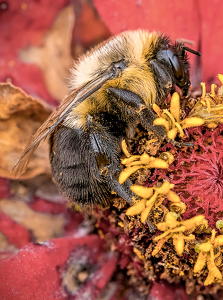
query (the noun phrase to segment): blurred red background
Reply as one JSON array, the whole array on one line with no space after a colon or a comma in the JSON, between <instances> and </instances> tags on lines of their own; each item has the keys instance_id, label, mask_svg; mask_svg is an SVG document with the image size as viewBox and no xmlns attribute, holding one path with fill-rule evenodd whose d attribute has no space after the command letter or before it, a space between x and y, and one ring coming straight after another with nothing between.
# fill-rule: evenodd
<instances>
[{"instance_id":1,"label":"blurred red background","mask_svg":"<svg viewBox=\"0 0 223 300\"><path fill-rule=\"evenodd\" d=\"M28 94L34 97L39 98L52 105L57 105L68 92L67 87L69 73L68 69L72 66L72 61L96 44L119 32L141 28L149 30L160 30L169 35L173 41L177 39L184 39L191 42L190 47L203 53L201 59L190 54L192 67L191 72L193 88L199 88L200 82L205 81L210 88L211 83L219 83L215 75L223 72L222 50L223 0L189 0L185 1L169 0L93 0L8 0L0 2L0 82L10 82L21 88ZM0 210L0 231L6 238L9 246L1 254L1 259L9 257L1 263L0 270L0 291L1 299L7 300L16 299L74 299L83 300L82 291L78 297L61 293L61 275L67 267L68 259L76 245L90 249L93 242L98 243L94 250L101 255L98 260L88 253L86 257L94 262L97 268L92 279L88 281L88 291L97 290L91 299L96 299L114 274L117 257L112 255L108 258L102 247L102 243L99 237L88 237L77 239L83 219L80 214L69 211L63 201L38 197L34 193L28 200L18 199L26 202L27 207L36 212L60 216L66 220L63 227L63 233L58 240L52 240L51 244L36 245L32 243L26 246L27 243L36 241L34 236L29 227L23 222L14 219ZM157 283L153 289L150 299L162 299L164 294L173 300L174 294L170 287ZM0 199L13 199L18 196L12 192L12 182L6 179L0 179ZM104 298L109 300L116 299L117 293L120 288L120 282L116 282L110 297ZM105 278L97 284L92 280L99 275L106 274ZM179 299L188 299L180 287ZM54 261L52 259L50 246L55 247L53 253ZM100 260L108 262L102 267ZM123 299L131 299L126 293ZM20 247L24 247L22 251L16 254ZM48 275L47 268L51 269Z\"/></svg>"}]
</instances>

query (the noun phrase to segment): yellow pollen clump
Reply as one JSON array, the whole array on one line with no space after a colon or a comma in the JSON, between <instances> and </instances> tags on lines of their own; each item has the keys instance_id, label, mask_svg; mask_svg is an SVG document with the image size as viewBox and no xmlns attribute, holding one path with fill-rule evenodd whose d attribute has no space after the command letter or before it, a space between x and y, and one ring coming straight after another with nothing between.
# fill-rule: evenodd
<instances>
[{"instance_id":1,"label":"yellow pollen clump","mask_svg":"<svg viewBox=\"0 0 223 300\"><path fill-rule=\"evenodd\" d=\"M171 99L170 110L171 115L175 118L178 123L180 120L180 97L178 93L176 92L174 92Z\"/></svg>"},{"instance_id":2,"label":"yellow pollen clump","mask_svg":"<svg viewBox=\"0 0 223 300\"><path fill-rule=\"evenodd\" d=\"M166 216L165 222L162 222L157 224L157 228L162 231L164 231L164 233L158 236L156 236L153 240L154 242L158 242L152 253L153 257L154 256L161 250L162 246L165 242L171 238L172 238L174 247L178 255L180 256L182 255L184 250L185 240L189 241L195 239L195 236L191 234L187 235L183 234L190 230L190 231L194 231L198 225L199 226L204 220L206 218L202 215L194 217L185 221L180 221L182 222L177 221L175 217L170 213L169 212Z\"/></svg>"},{"instance_id":3,"label":"yellow pollen clump","mask_svg":"<svg viewBox=\"0 0 223 300\"><path fill-rule=\"evenodd\" d=\"M161 117L156 119L155 119L153 123L154 125L163 126L164 126L168 133L169 129L169 123L165 118Z\"/></svg>"},{"instance_id":4,"label":"yellow pollen clump","mask_svg":"<svg viewBox=\"0 0 223 300\"><path fill-rule=\"evenodd\" d=\"M182 128L184 129L187 128L200 126L204 124L205 122L205 120L197 117L189 117L191 118L187 118L182 121L182 126L183 124Z\"/></svg>"},{"instance_id":5,"label":"yellow pollen clump","mask_svg":"<svg viewBox=\"0 0 223 300\"><path fill-rule=\"evenodd\" d=\"M134 216L140 214L141 214L141 222L144 223L147 219L151 211L151 210L157 201L159 200L160 196L166 196L169 201L174 203L178 203L181 202L179 196L171 190L171 189L175 186L167 181L163 183L161 187L155 187L149 188L137 185L133 185L130 189L138 196L144 198L138 202L131 207L127 209L126 214L128 216Z\"/></svg>"},{"instance_id":6,"label":"yellow pollen clump","mask_svg":"<svg viewBox=\"0 0 223 300\"><path fill-rule=\"evenodd\" d=\"M207 264L208 272L209 270L208 275L204 283L205 286L209 285L216 282L222 282L222 275L216 265L215 260L219 255L219 251L220 251L219 247L223 245L223 235L220 235L216 237L215 236L216 233L215 230L212 230L212 234L210 239L206 242L199 244L198 250L200 251L194 267L194 273L199 273Z\"/></svg>"},{"instance_id":7,"label":"yellow pollen clump","mask_svg":"<svg viewBox=\"0 0 223 300\"><path fill-rule=\"evenodd\" d=\"M122 184L127 180L129 176L130 176L138 170L144 168L160 168L165 169L169 167L169 164L165 161L159 158L152 157L145 153L141 154L143 155L137 155L126 158L121 161L122 164L126 165L126 168L120 173L119 178L119 183Z\"/></svg>"}]
</instances>

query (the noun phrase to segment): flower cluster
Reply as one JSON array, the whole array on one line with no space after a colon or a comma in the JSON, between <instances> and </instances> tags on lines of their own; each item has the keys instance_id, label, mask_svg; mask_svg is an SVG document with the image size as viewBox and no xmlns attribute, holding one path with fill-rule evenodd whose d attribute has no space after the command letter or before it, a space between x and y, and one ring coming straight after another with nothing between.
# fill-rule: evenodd
<instances>
[{"instance_id":1,"label":"flower cluster","mask_svg":"<svg viewBox=\"0 0 223 300\"><path fill-rule=\"evenodd\" d=\"M203 284L206 286L216 282L222 282L221 266L222 260L223 235L215 236L215 230L211 230L216 221L222 218L223 204L223 126L223 87L220 87L216 95L215 90L215 85L211 85L211 93L206 95L206 86L202 82L203 94L192 107L188 105L186 113L187 117L183 119L180 107L180 99L178 94L174 93L171 99L169 110L153 105L154 110L158 116L153 125L163 125L166 129L168 138L172 141L179 138L187 137L194 147L185 147L183 151L179 151L172 145L168 144L164 147L157 150L150 156L145 149L143 153L132 156L124 140L122 146L126 158L122 159L122 164L126 166L121 173L119 179L120 184L124 183L132 175L133 183L131 190L136 196L131 207L125 211L126 218L130 220L131 228L140 221L143 227L150 229L150 233L144 246L134 246L134 253L146 264L150 264L147 259L152 257L159 259L164 256L169 260L169 265L173 264L173 269L178 256L190 255L191 272L194 273L194 278L202 277L208 275ZM150 169L150 178L144 182L134 184L134 172L139 178L142 171ZM155 230L163 231L163 233L152 234L150 223ZM219 79L223 82L223 75L218 75ZM180 271L182 277L185 271ZM211 232L211 238L207 237ZM146 243L148 248L144 249Z\"/></svg>"}]
</instances>

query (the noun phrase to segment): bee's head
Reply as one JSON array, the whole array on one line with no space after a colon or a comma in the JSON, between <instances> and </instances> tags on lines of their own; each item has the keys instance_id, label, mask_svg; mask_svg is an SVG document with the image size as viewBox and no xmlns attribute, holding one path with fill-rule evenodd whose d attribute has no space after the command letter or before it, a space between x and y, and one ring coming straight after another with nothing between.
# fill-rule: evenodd
<instances>
[{"instance_id":1,"label":"bee's head","mask_svg":"<svg viewBox=\"0 0 223 300\"><path fill-rule=\"evenodd\" d=\"M102 88L97 93L96 101L100 101L100 106L106 102L109 106L109 97L105 96L109 88L116 88L124 90L128 90L136 94L141 97L146 105L150 105L155 102L160 102L164 101L168 94L173 91L176 85L181 89L184 96L187 96L190 85L189 72L189 65L186 52L183 45L179 43L172 45L169 38L165 35L155 32L149 33L148 31L139 30L124 32L114 37L88 52L84 57L77 62L72 72L72 88L77 88L95 80L103 74L112 70L112 66L118 67L118 72L113 72L118 76L115 76L104 84Z\"/></svg>"},{"instance_id":2,"label":"bee's head","mask_svg":"<svg viewBox=\"0 0 223 300\"><path fill-rule=\"evenodd\" d=\"M164 35L160 35L156 44L153 51L153 56L148 62L151 68L157 83L157 90L168 90L168 86L174 85L178 86L182 91L183 96L188 96L188 92L191 84L190 81L189 66L188 57L186 51L188 51L196 55L202 56L199 52L193 50L185 46L181 43L176 43L172 45L168 37Z\"/></svg>"}]
</instances>

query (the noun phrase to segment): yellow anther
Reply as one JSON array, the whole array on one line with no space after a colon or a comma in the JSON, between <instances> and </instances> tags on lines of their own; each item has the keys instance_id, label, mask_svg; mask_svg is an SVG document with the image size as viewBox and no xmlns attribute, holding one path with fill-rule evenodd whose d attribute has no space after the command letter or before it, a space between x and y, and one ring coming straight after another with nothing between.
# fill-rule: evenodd
<instances>
[{"instance_id":1,"label":"yellow anther","mask_svg":"<svg viewBox=\"0 0 223 300\"><path fill-rule=\"evenodd\" d=\"M150 198L153 194L153 188L144 187L139 185L132 185L130 188L132 192L139 196L140 197L145 198L143 199L147 199Z\"/></svg>"},{"instance_id":2,"label":"yellow anther","mask_svg":"<svg viewBox=\"0 0 223 300\"><path fill-rule=\"evenodd\" d=\"M156 112L159 117L161 116L162 112L162 111L157 104L154 103L152 106L153 110Z\"/></svg>"},{"instance_id":3,"label":"yellow anther","mask_svg":"<svg viewBox=\"0 0 223 300\"><path fill-rule=\"evenodd\" d=\"M150 167L148 168L158 168L165 169L169 167L169 164L163 160L158 158L157 157L154 161L150 162L148 166Z\"/></svg>"},{"instance_id":4,"label":"yellow anther","mask_svg":"<svg viewBox=\"0 0 223 300\"><path fill-rule=\"evenodd\" d=\"M206 94L206 85L203 81L201 84L202 88L202 94L201 98L205 98Z\"/></svg>"},{"instance_id":5,"label":"yellow anther","mask_svg":"<svg viewBox=\"0 0 223 300\"><path fill-rule=\"evenodd\" d=\"M137 203L133 206L127 209L126 214L128 216L132 216L136 215L140 213L145 209L146 205L146 199L143 199Z\"/></svg>"},{"instance_id":6,"label":"yellow anther","mask_svg":"<svg viewBox=\"0 0 223 300\"><path fill-rule=\"evenodd\" d=\"M172 123L172 127L174 127L175 120L173 116L171 114L167 109L164 109L163 112L171 119Z\"/></svg>"},{"instance_id":7,"label":"yellow anther","mask_svg":"<svg viewBox=\"0 0 223 300\"><path fill-rule=\"evenodd\" d=\"M121 162L122 164L127 165L127 166L132 165L133 162L138 161L139 161L141 156L139 155L136 155L132 156L128 158L122 159Z\"/></svg>"},{"instance_id":8,"label":"yellow anther","mask_svg":"<svg viewBox=\"0 0 223 300\"><path fill-rule=\"evenodd\" d=\"M217 76L223 86L223 75L222 74L218 74Z\"/></svg>"},{"instance_id":9,"label":"yellow anther","mask_svg":"<svg viewBox=\"0 0 223 300\"><path fill-rule=\"evenodd\" d=\"M128 150L127 147L126 141L124 139L122 142L122 147L123 153L127 156L125 157L130 157L131 155Z\"/></svg>"},{"instance_id":10,"label":"yellow anther","mask_svg":"<svg viewBox=\"0 0 223 300\"><path fill-rule=\"evenodd\" d=\"M167 135L169 139L174 140L176 137L178 129L176 128L171 129L170 131L168 131Z\"/></svg>"},{"instance_id":11,"label":"yellow anther","mask_svg":"<svg viewBox=\"0 0 223 300\"><path fill-rule=\"evenodd\" d=\"M197 117L191 117L184 119L182 122L182 127L183 129L191 127L195 127L203 125L205 122L205 120Z\"/></svg>"},{"instance_id":12,"label":"yellow anther","mask_svg":"<svg viewBox=\"0 0 223 300\"><path fill-rule=\"evenodd\" d=\"M170 190L166 196L169 201L175 203L180 203L181 202L180 198L175 192L171 191Z\"/></svg>"},{"instance_id":13,"label":"yellow anther","mask_svg":"<svg viewBox=\"0 0 223 300\"><path fill-rule=\"evenodd\" d=\"M153 206L155 202L156 198L154 198L154 200L150 202L148 206L146 206L146 207L141 214L141 222L144 223L147 219Z\"/></svg>"},{"instance_id":14,"label":"yellow anther","mask_svg":"<svg viewBox=\"0 0 223 300\"><path fill-rule=\"evenodd\" d=\"M158 191L161 195L162 194L167 195L165 194L169 193L170 189L172 189L174 186L174 184L169 183L171 182L165 181L162 185L161 187L157 188L155 188L157 192Z\"/></svg>"},{"instance_id":15,"label":"yellow anther","mask_svg":"<svg viewBox=\"0 0 223 300\"><path fill-rule=\"evenodd\" d=\"M196 262L194 266L194 273L198 273L199 272L205 267L207 258L207 253L205 252L200 252L198 255L197 261Z\"/></svg>"},{"instance_id":16,"label":"yellow anther","mask_svg":"<svg viewBox=\"0 0 223 300\"><path fill-rule=\"evenodd\" d=\"M211 110L211 105L209 99L206 98L207 109L209 113Z\"/></svg>"},{"instance_id":17,"label":"yellow anther","mask_svg":"<svg viewBox=\"0 0 223 300\"><path fill-rule=\"evenodd\" d=\"M210 96L213 98L216 96L215 89L217 86L216 84L211 84L211 91Z\"/></svg>"},{"instance_id":18,"label":"yellow anther","mask_svg":"<svg viewBox=\"0 0 223 300\"><path fill-rule=\"evenodd\" d=\"M184 133L183 129L179 123L175 122L175 126L176 126L180 134L178 135L181 137L185 136L184 135Z\"/></svg>"},{"instance_id":19,"label":"yellow anther","mask_svg":"<svg viewBox=\"0 0 223 300\"><path fill-rule=\"evenodd\" d=\"M158 118L154 120L153 123L154 125L158 125L163 126L166 128L167 132L169 131L169 123L166 119L162 118Z\"/></svg>"},{"instance_id":20,"label":"yellow anther","mask_svg":"<svg viewBox=\"0 0 223 300\"><path fill-rule=\"evenodd\" d=\"M140 165L138 166L128 167L121 172L119 176L119 183L122 184L126 181L129 177L130 176L138 170L142 168L144 168L144 166Z\"/></svg>"},{"instance_id":21,"label":"yellow anther","mask_svg":"<svg viewBox=\"0 0 223 300\"><path fill-rule=\"evenodd\" d=\"M176 92L174 92L171 99L170 106L170 112L171 114L176 120L178 123L180 120L180 97L178 93Z\"/></svg>"}]
</instances>

